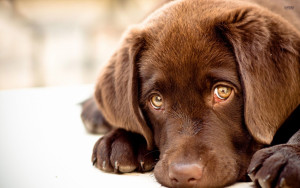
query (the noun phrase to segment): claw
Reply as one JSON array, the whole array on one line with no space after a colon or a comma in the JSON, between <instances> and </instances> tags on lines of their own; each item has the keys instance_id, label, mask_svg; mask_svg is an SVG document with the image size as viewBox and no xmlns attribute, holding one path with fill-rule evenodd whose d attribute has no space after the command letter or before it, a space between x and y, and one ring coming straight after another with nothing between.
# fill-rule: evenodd
<instances>
[{"instance_id":1,"label":"claw","mask_svg":"<svg viewBox=\"0 0 300 188\"><path fill-rule=\"evenodd\" d=\"M248 175L252 181L255 181L255 176L254 172L261 166L260 165L253 167L248 173Z\"/></svg>"},{"instance_id":2,"label":"claw","mask_svg":"<svg viewBox=\"0 0 300 188\"><path fill-rule=\"evenodd\" d=\"M97 161L97 158L95 156L92 161L93 167L96 163Z\"/></svg>"},{"instance_id":3,"label":"claw","mask_svg":"<svg viewBox=\"0 0 300 188\"><path fill-rule=\"evenodd\" d=\"M140 161L140 163L142 171L146 170L144 168L144 162L142 161Z\"/></svg>"},{"instance_id":4,"label":"claw","mask_svg":"<svg viewBox=\"0 0 300 188\"><path fill-rule=\"evenodd\" d=\"M267 182L268 180L271 176L269 173L263 180L263 182Z\"/></svg>"},{"instance_id":5,"label":"claw","mask_svg":"<svg viewBox=\"0 0 300 188\"><path fill-rule=\"evenodd\" d=\"M248 175L253 182L254 182L255 178L254 174L253 173L249 173Z\"/></svg>"},{"instance_id":6,"label":"claw","mask_svg":"<svg viewBox=\"0 0 300 188\"><path fill-rule=\"evenodd\" d=\"M119 166L119 165L118 161L115 161L115 170L114 168L115 173L118 172Z\"/></svg>"},{"instance_id":7,"label":"claw","mask_svg":"<svg viewBox=\"0 0 300 188\"><path fill-rule=\"evenodd\" d=\"M254 167L248 172L248 174L252 174L257 168L258 166Z\"/></svg>"},{"instance_id":8,"label":"claw","mask_svg":"<svg viewBox=\"0 0 300 188\"><path fill-rule=\"evenodd\" d=\"M281 178L279 187L285 187L286 186L286 182L285 178Z\"/></svg>"},{"instance_id":9,"label":"claw","mask_svg":"<svg viewBox=\"0 0 300 188\"><path fill-rule=\"evenodd\" d=\"M264 179L258 179L259 185L263 188L270 188L270 184L267 182L271 176L269 175L271 174L267 175Z\"/></svg>"},{"instance_id":10,"label":"claw","mask_svg":"<svg viewBox=\"0 0 300 188\"><path fill-rule=\"evenodd\" d=\"M102 169L105 170L106 166L106 161L103 161L102 165Z\"/></svg>"}]
</instances>

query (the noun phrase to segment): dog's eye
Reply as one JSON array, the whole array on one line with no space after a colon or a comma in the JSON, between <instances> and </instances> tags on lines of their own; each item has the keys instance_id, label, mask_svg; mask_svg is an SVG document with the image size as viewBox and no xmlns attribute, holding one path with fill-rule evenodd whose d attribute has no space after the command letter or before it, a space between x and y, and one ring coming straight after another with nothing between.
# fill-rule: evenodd
<instances>
[{"instance_id":1,"label":"dog's eye","mask_svg":"<svg viewBox=\"0 0 300 188\"><path fill-rule=\"evenodd\" d=\"M157 109L157 110L161 108L163 104L163 100L161 96L157 94L155 94L151 96L150 101L151 105L156 109Z\"/></svg>"},{"instance_id":2,"label":"dog's eye","mask_svg":"<svg viewBox=\"0 0 300 188\"><path fill-rule=\"evenodd\" d=\"M230 95L232 91L233 90L229 87L225 86L217 86L214 91L214 93L218 98L222 100L226 100Z\"/></svg>"}]
</instances>

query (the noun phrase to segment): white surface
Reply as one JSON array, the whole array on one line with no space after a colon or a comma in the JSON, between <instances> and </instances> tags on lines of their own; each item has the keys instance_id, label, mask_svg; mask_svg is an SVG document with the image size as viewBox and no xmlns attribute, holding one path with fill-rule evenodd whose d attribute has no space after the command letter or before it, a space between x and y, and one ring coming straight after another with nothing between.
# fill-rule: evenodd
<instances>
[{"instance_id":1,"label":"white surface","mask_svg":"<svg viewBox=\"0 0 300 188\"><path fill-rule=\"evenodd\" d=\"M92 166L90 159L93 146L99 136L86 133L80 118L80 108L79 103L91 95L93 90L93 86L75 86L77 87L54 88L31 89L8 91L0 91L0 188L17 188L26 187L30 188L81 187L86 187L90 188L97 187L138 187L148 188L162 187L156 181L152 173L119 175L104 173ZM233 188L244 187L251 187L249 183L235 184Z\"/></svg>"}]
</instances>

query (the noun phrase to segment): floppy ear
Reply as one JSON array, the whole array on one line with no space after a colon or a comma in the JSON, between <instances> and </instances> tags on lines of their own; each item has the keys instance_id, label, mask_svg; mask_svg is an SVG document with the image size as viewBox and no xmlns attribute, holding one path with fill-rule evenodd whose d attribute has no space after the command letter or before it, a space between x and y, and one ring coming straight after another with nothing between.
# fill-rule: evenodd
<instances>
[{"instance_id":1,"label":"floppy ear","mask_svg":"<svg viewBox=\"0 0 300 188\"><path fill-rule=\"evenodd\" d=\"M141 51L144 45L144 40L141 33L138 29L132 29L126 33L119 49L114 54L109 61L107 66L102 73L96 85L95 96L100 110L107 121L115 127L122 128L126 130L140 134L144 136L147 142L148 149L153 148L153 138L151 130L147 125L140 110L138 101L138 67L137 63Z\"/></svg>"},{"instance_id":2,"label":"floppy ear","mask_svg":"<svg viewBox=\"0 0 300 188\"><path fill-rule=\"evenodd\" d=\"M246 126L255 139L261 143L270 144L277 130L299 104L300 102L300 66L299 62L300 36L298 31L287 22L280 17L266 10L254 6L233 10L217 19L216 32L220 35L230 44L235 55L243 88L244 102L244 115Z\"/></svg>"}]
</instances>

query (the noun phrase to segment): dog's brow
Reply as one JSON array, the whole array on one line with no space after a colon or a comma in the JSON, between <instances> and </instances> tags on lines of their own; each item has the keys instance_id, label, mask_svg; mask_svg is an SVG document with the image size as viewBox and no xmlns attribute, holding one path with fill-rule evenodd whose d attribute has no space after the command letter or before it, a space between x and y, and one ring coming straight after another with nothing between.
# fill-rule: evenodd
<instances>
[{"instance_id":1,"label":"dog's brow","mask_svg":"<svg viewBox=\"0 0 300 188\"><path fill-rule=\"evenodd\" d=\"M155 92L160 92L161 94L162 90L161 84L160 84L157 82L155 82L151 79L143 83L141 90L141 99L146 101L149 96L150 95Z\"/></svg>"},{"instance_id":2,"label":"dog's brow","mask_svg":"<svg viewBox=\"0 0 300 188\"><path fill-rule=\"evenodd\" d=\"M218 69L212 69L212 70L208 72L207 77L208 77L216 81L224 81L228 82L232 84L237 88L240 89L240 85L237 73L230 69L225 69L222 68Z\"/></svg>"}]
</instances>

